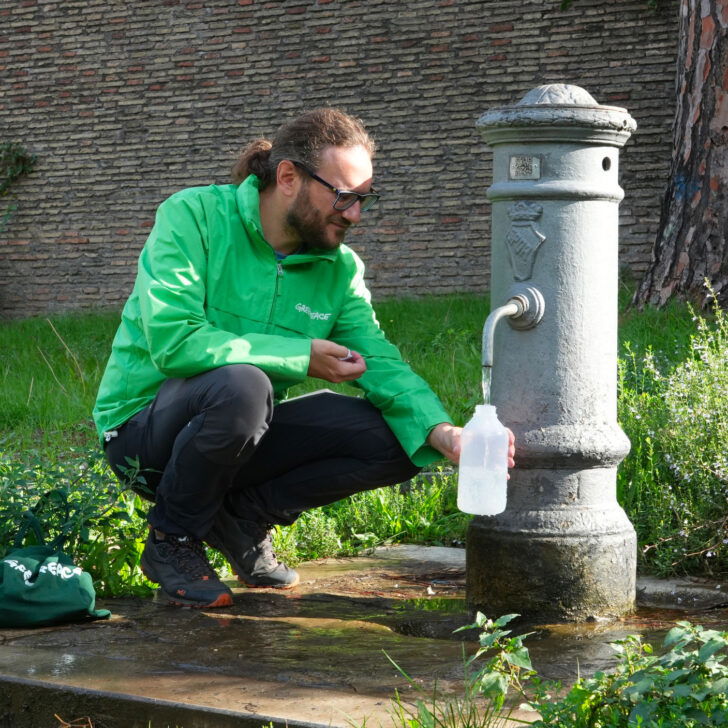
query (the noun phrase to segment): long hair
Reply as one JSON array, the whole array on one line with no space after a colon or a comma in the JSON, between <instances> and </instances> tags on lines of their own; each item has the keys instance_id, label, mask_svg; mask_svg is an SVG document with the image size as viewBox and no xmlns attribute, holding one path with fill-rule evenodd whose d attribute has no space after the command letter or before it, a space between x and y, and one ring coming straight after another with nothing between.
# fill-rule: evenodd
<instances>
[{"instance_id":1,"label":"long hair","mask_svg":"<svg viewBox=\"0 0 728 728\"><path fill-rule=\"evenodd\" d=\"M232 170L232 178L235 183L240 183L251 174L255 174L260 180L261 190L275 181L278 164L285 159L299 161L313 169L319 166L322 152L329 146L349 148L362 145L369 153L372 158L375 153L375 144L360 120L345 113L338 109L325 107L309 111L279 127L272 140L262 138L254 140L245 147Z\"/></svg>"}]
</instances>

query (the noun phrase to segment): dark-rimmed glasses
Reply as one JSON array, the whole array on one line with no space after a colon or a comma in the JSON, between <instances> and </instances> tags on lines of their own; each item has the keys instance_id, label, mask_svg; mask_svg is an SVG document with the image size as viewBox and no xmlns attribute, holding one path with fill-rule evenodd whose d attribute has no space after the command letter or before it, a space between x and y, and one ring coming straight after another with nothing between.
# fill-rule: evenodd
<instances>
[{"instance_id":1,"label":"dark-rimmed glasses","mask_svg":"<svg viewBox=\"0 0 728 728\"><path fill-rule=\"evenodd\" d=\"M339 211L343 211L352 207L358 200L362 213L369 210L380 200L380 196L372 187L370 193L362 194L353 191L341 190L332 185L314 173L304 164L298 161L291 160L294 165L302 170L312 178L336 194L336 197L333 204L333 208Z\"/></svg>"}]
</instances>

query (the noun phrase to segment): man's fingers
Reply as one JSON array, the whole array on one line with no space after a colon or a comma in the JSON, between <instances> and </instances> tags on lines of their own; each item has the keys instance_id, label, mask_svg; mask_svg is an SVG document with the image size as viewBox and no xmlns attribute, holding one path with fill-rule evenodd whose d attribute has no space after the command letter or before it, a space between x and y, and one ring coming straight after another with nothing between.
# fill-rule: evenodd
<instances>
[{"instance_id":1,"label":"man's fingers","mask_svg":"<svg viewBox=\"0 0 728 728\"><path fill-rule=\"evenodd\" d=\"M515 463L514 459L515 455L515 436L513 432L508 428L506 428L508 435L508 467L511 468L515 467Z\"/></svg>"},{"instance_id":2,"label":"man's fingers","mask_svg":"<svg viewBox=\"0 0 728 728\"><path fill-rule=\"evenodd\" d=\"M326 380L335 383L354 380L360 377L366 370L366 363L361 355L331 341L320 339L314 339L311 343L311 352L308 372L309 376Z\"/></svg>"}]
</instances>

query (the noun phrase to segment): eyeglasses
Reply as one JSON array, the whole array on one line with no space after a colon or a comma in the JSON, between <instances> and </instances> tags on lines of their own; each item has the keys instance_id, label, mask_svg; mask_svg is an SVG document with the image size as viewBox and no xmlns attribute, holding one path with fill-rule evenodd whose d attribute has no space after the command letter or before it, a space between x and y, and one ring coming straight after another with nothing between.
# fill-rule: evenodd
<instances>
[{"instance_id":1,"label":"eyeglasses","mask_svg":"<svg viewBox=\"0 0 728 728\"><path fill-rule=\"evenodd\" d=\"M358 200L362 213L369 210L380 200L380 196L372 187L370 193L362 194L356 192L345 190L340 190L312 172L307 166L300 162L291 160L294 165L307 173L310 177L326 187L331 191L335 193L336 197L333 204L333 208L339 211L343 211L352 207Z\"/></svg>"}]
</instances>

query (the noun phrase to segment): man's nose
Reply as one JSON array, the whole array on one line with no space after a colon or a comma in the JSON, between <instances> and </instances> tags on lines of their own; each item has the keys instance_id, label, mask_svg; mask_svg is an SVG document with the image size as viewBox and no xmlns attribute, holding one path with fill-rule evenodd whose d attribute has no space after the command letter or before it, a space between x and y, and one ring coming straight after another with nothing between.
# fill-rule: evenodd
<instances>
[{"instance_id":1,"label":"man's nose","mask_svg":"<svg viewBox=\"0 0 728 728\"><path fill-rule=\"evenodd\" d=\"M358 199L353 205L345 210L341 211L342 216L354 225L359 223L361 218L361 203Z\"/></svg>"}]
</instances>

